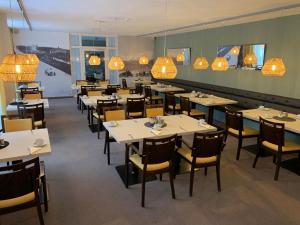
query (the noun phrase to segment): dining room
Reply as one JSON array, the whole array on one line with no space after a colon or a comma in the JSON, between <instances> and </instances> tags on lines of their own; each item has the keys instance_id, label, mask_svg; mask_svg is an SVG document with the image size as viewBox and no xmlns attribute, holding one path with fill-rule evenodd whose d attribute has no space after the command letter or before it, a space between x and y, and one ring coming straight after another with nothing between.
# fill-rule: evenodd
<instances>
[{"instance_id":1,"label":"dining room","mask_svg":"<svg viewBox=\"0 0 300 225\"><path fill-rule=\"evenodd\" d=\"M300 103L300 71L298 64L300 57L300 2L293 0L251 1L213 0L209 2L158 0L153 1L121 0L104 1L56 0L39 2L31 0L5 0L0 3L0 225L84 225L97 224L101 225L134 224L181 225L201 224L214 225L240 224L251 225L300 225Z\"/></svg>"}]
</instances>

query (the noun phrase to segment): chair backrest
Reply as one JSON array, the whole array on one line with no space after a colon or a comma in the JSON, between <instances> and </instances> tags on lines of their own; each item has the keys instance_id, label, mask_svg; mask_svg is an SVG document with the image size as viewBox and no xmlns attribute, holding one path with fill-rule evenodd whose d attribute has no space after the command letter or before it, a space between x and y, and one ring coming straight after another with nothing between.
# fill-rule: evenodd
<instances>
[{"instance_id":1,"label":"chair backrest","mask_svg":"<svg viewBox=\"0 0 300 225\"><path fill-rule=\"evenodd\" d=\"M128 89L118 89L117 92L117 94L122 95L129 95L130 94L130 90Z\"/></svg>"},{"instance_id":2,"label":"chair backrest","mask_svg":"<svg viewBox=\"0 0 300 225\"><path fill-rule=\"evenodd\" d=\"M103 93L99 90L89 90L88 88L87 92L87 96L101 96L102 94Z\"/></svg>"},{"instance_id":3,"label":"chair backrest","mask_svg":"<svg viewBox=\"0 0 300 225\"><path fill-rule=\"evenodd\" d=\"M124 88L128 88L127 83L127 81L124 77L122 80L122 87Z\"/></svg>"},{"instance_id":4,"label":"chair backrest","mask_svg":"<svg viewBox=\"0 0 300 225\"><path fill-rule=\"evenodd\" d=\"M110 121L125 120L126 118L126 114L124 108L118 107L105 107L103 108L104 114L104 121Z\"/></svg>"},{"instance_id":5,"label":"chair backrest","mask_svg":"<svg viewBox=\"0 0 300 225\"><path fill-rule=\"evenodd\" d=\"M91 90L96 90L97 86L93 85L82 85L81 88L81 95L88 95L88 91Z\"/></svg>"},{"instance_id":6,"label":"chair backrest","mask_svg":"<svg viewBox=\"0 0 300 225\"><path fill-rule=\"evenodd\" d=\"M107 95L112 95L113 93L117 93L117 89L121 88L120 87L120 85L107 85L107 88L105 92Z\"/></svg>"},{"instance_id":7,"label":"chair backrest","mask_svg":"<svg viewBox=\"0 0 300 225\"><path fill-rule=\"evenodd\" d=\"M20 197L33 192L37 191L39 183L40 168L39 159L40 158L36 158L31 160L11 165L11 166L0 167L0 183L3 185L0 185L0 200L6 200L15 198Z\"/></svg>"},{"instance_id":8,"label":"chair backrest","mask_svg":"<svg viewBox=\"0 0 300 225\"><path fill-rule=\"evenodd\" d=\"M152 105L148 106L147 104L146 109L146 117L153 117L160 116L164 116L164 109L163 105Z\"/></svg>"},{"instance_id":9,"label":"chair backrest","mask_svg":"<svg viewBox=\"0 0 300 225\"><path fill-rule=\"evenodd\" d=\"M78 85L83 86L88 85L88 81L84 80L76 80L76 85Z\"/></svg>"},{"instance_id":10,"label":"chair backrest","mask_svg":"<svg viewBox=\"0 0 300 225\"><path fill-rule=\"evenodd\" d=\"M271 143L279 146L279 148L277 149L281 150L281 147L284 146L285 140L284 134L285 128L285 127L284 123L277 123L266 120L260 117L260 137L259 135L260 141L267 141Z\"/></svg>"},{"instance_id":11,"label":"chair backrest","mask_svg":"<svg viewBox=\"0 0 300 225\"><path fill-rule=\"evenodd\" d=\"M225 130L220 130L222 131L218 131L204 134L202 133L195 133L194 136L192 154L193 157L210 157L220 155L225 145Z\"/></svg>"},{"instance_id":12,"label":"chair backrest","mask_svg":"<svg viewBox=\"0 0 300 225\"><path fill-rule=\"evenodd\" d=\"M191 110L190 101L188 97L186 97L180 96L180 105L181 111L187 111L189 114Z\"/></svg>"},{"instance_id":13,"label":"chair backrest","mask_svg":"<svg viewBox=\"0 0 300 225\"><path fill-rule=\"evenodd\" d=\"M1 118L2 126L3 128L3 132L12 132L28 130L32 130L34 126L32 116L28 116L24 118L20 117L21 116L9 115L11 116L2 115Z\"/></svg>"},{"instance_id":14,"label":"chair backrest","mask_svg":"<svg viewBox=\"0 0 300 225\"><path fill-rule=\"evenodd\" d=\"M128 113L137 112L142 112L143 117L144 117L145 105L145 98L143 97L139 98L127 98L127 108L126 112L128 116L130 114Z\"/></svg>"},{"instance_id":15,"label":"chair backrest","mask_svg":"<svg viewBox=\"0 0 300 225\"><path fill-rule=\"evenodd\" d=\"M30 88L39 88L41 86L40 82L30 82L32 83L27 83L27 87Z\"/></svg>"},{"instance_id":16,"label":"chair backrest","mask_svg":"<svg viewBox=\"0 0 300 225\"><path fill-rule=\"evenodd\" d=\"M173 135L173 136L157 139L144 139L143 142L143 146L142 155L143 155L142 159L142 163L143 163L145 167L147 164L154 164L166 162L172 160L175 149L175 147L177 135Z\"/></svg>"},{"instance_id":17,"label":"chair backrest","mask_svg":"<svg viewBox=\"0 0 300 225\"><path fill-rule=\"evenodd\" d=\"M141 83L137 83L136 82L135 87L136 94L143 94L143 87Z\"/></svg>"},{"instance_id":18,"label":"chair backrest","mask_svg":"<svg viewBox=\"0 0 300 225\"><path fill-rule=\"evenodd\" d=\"M165 101L167 106L172 105L170 106L175 106L176 104L176 96L175 98L174 94L172 94L166 93L165 98L166 100Z\"/></svg>"},{"instance_id":19,"label":"chair backrest","mask_svg":"<svg viewBox=\"0 0 300 225\"><path fill-rule=\"evenodd\" d=\"M226 130L228 130L230 128L240 131L239 132L241 136L243 129L243 113L241 112L237 112L230 110L227 107L225 113Z\"/></svg>"},{"instance_id":20,"label":"chair backrest","mask_svg":"<svg viewBox=\"0 0 300 225\"><path fill-rule=\"evenodd\" d=\"M113 107L117 106L117 99L112 99L110 100L97 100L97 105L96 110L99 115L103 115L104 112L103 111L104 108L109 107Z\"/></svg>"},{"instance_id":21,"label":"chair backrest","mask_svg":"<svg viewBox=\"0 0 300 225\"><path fill-rule=\"evenodd\" d=\"M22 88L20 89L21 93L21 98L23 99L24 98L24 94L27 93L38 93L39 92L39 88L38 87L34 87L32 88Z\"/></svg>"},{"instance_id":22,"label":"chair backrest","mask_svg":"<svg viewBox=\"0 0 300 225\"><path fill-rule=\"evenodd\" d=\"M43 98L42 93L41 91L36 91L38 92L23 92L23 99L26 100L32 100L41 99Z\"/></svg>"},{"instance_id":23,"label":"chair backrest","mask_svg":"<svg viewBox=\"0 0 300 225\"><path fill-rule=\"evenodd\" d=\"M147 86L149 85L145 86L144 87L144 94L146 98L151 98L152 97L152 93L151 86Z\"/></svg>"},{"instance_id":24,"label":"chair backrest","mask_svg":"<svg viewBox=\"0 0 300 225\"><path fill-rule=\"evenodd\" d=\"M19 115L23 118L27 117L31 115L33 115L33 120L36 121L44 121L44 104L42 103L38 103L40 104L24 105L18 105L18 109Z\"/></svg>"}]
</instances>

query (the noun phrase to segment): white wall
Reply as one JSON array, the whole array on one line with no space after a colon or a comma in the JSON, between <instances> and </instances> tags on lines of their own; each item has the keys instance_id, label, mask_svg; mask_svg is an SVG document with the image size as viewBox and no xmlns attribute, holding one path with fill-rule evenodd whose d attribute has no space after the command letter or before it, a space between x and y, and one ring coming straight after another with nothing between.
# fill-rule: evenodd
<instances>
[{"instance_id":1,"label":"white wall","mask_svg":"<svg viewBox=\"0 0 300 225\"><path fill-rule=\"evenodd\" d=\"M152 38L137 37L125 36L121 36L119 37L118 38L118 54L123 57L124 60L127 61L134 60L138 60L141 55L146 55L149 59L153 59L154 43L154 39Z\"/></svg>"},{"instance_id":2,"label":"white wall","mask_svg":"<svg viewBox=\"0 0 300 225\"><path fill-rule=\"evenodd\" d=\"M58 32L36 31L22 30L18 30L14 35L15 46L20 45L24 45L29 46L36 45L40 47L59 47L65 49L69 49L69 33L63 32ZM41 81L45 89L44 97L59 97L70 96L72 95L71 84L71 76L64 72L53 67L51 68L56 72L56 76L47 76L44 71L52 67L45 63L41 62L40 63L36 79L37 81Z\"/></svg>"}]
</instances>

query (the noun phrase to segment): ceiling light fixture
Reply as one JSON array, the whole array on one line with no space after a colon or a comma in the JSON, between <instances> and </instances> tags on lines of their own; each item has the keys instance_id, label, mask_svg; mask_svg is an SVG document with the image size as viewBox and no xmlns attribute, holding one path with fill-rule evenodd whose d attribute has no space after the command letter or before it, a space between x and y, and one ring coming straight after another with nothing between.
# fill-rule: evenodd
<instances>
[{"instance_id":1,"label":"ceiling light fixture","mask_svg":"<svg viewBox=\"0 0 300 225\"><path fill-rule=\"evenodd\" d=\"M285 64L281 58L272 58L268 60L267 60L262 69L262 74L265 76L283 76L286 72Z\"/></svg>"},{"instance_id":2,"label":"ceiling light fixture","mask_svg":"<svg viewBox=\"0 0 300 225\"><path fill-rule=\"evenodd\" d=\"M219 50L217 47L217 56L214 60L211 66L212 70L215 71L227 71L229 67L229 66L228 62L226 58L221 56L218 56L218 50ZM221 49L223 46L223 40L224 32L223 30L222 39L221 44L222 42ZM222 23L223 27L224 30L224 20Z\"/></svg>"},{"instance_id":3,"label":"ceiling light fixture","mask_svg":"<svg viewBox=\"0 0 300 225\"><path fill-rule=\"evenodd\" d=\"M144 55L140 57L139 60L139 64L142 65L148 65L149 61L148 57Z\"/></svg>"},{"instance_id":4,"label":"ceiling light fixture","mask_svg":"<svg viewBox=\"0 0 300 225\"><path fill-rule=\"evenodd\" d=\"M108 66L110 70L123 70L125 66L123 59L119 56L113 56L112 58L111 56L110 62L109 60Z\"/></svg>"},{"instance_id":5,"label":"ceiling light fixture","mask_svg":"<svg viewBox=\"0 0 300 225\"><path fill-rule=\"evenodd\" d=\"M193 65L193 68L196 70L206 70L208 68L209 64L206 58L207 57L197 57Z\"/></svg>"},{"instance_id":6,"label":"ceiling light fixture","mask_svg":"<svg viewBox=\"0 0 300 225\"><path fill-rule=\"evenodd\" d=\"M171 57L166 56L166 44L167 34L166 30L167 12L167 0L165 0L165 15L166 17L165 22L165 26L164 45L164 56L158 57L155 62L151 70L151 72L154 78L157 79L173 79L176 77L177 73L177 69Z\"/></svg>"},{"instance_id":7,"label":"ceiling light fixture","mask_svg":"<svg viewBox=\"0 0 300 225\"><path fill-rule=\"evenodd\" d=\"M179 53L178 55L177 53L176 60L178 62L184 62L185 61L185 57L183 53Z\"/></svg>"},{"instance_id":8,"label":"ceiling light fixture","mask_svg":"<svg viewBox=\"0 0 300 225\"><path fill-rule=\"evenodd\" d=\"M240 49L236 46L235 46L230 50L232 51L230 51L232 55L239 55Z\"/></svg>"},{"instance_id":9,"label":"ceiling light fixture","mask_svg":"<svg viewBox=\"0 0 300 225\"><path fill-rule=\"evenodd\" d=\"M246 65L255 66L257 63L257 58L255 54L256 53L250 53L246 54L246 55L244 59L244 64Z\"/></svg>"}]
</instances>

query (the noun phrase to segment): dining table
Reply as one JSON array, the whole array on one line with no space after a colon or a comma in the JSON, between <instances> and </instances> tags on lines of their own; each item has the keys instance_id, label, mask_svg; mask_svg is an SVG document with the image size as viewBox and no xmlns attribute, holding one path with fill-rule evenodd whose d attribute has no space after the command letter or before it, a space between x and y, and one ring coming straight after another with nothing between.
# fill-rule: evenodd
<instances>
[{"instance_id":1,"label":"dining table","mask_svg":"<svg viewBox=\"0 0 300 225\"><path fill-rule=\"evenodd\" d=\"M190 102L204 106L208 108L208 118L207 120L209 124L213 124L213 122L214 110L216 106L223 106L235 104L239 103L237 101L221 97L209 94L201 93L195 93L191 92L193 93L179 93L174 95L179 98L182 97L180 96L189 98Z\"/></svg>"},{"instance_id":2,"label":"dining table","mask_svg":"<svg viewBox=\"0 0 300 225\"><path fill-rule=\"evenodd\" d=\"M148 86L150 86L152 91L154 91L157 96L158 93L162 93L166 94L164 93L177 92L182 92L185 90L182 88L170 85L165 84L161 84L157 83L159 84L152 84Z\"/></svg>"},{"instance_id":3,"label":"dining table","mask_svg":"<svg viewBox=\"0 0 300 225\"><path fill-rule=\"evenodd\" d=\"M126 120L115 121L112 126L112 122L104 122L103 125L110 135L112 137L120 144L125 144L125 164L128 159L129 149L130 144L139 142L146 138L161 138L169 136L176 134L179 136L184 136L194 134L195 132L202 133L212 132L217 130L217 128L204 122L204 124L193 118L183 114L179 114L175 115L162 116L161 118L164 122L165 126L162 127L161 130L155 130L148 126L149 118L130 119ZM120 165L116 167L116 168L125 185L125 165Z\"/></svg>"},{"instance_id":4,"label":"dining table","mask_svg":"<svg viewBox=\"0 0 300 225\"><path fill-rule=\"evenodd\" d=\"M44 129L26 130L25 131L9 132L0 134L0 137L4 139L4 141L8 142L8 145L5 147L0 146L0 162L7 162L20 160L29 159L42 156L50 155L52 151L51 149L51 145L49 137L48 128L42 128ZM43 146L38 147L34 147L34 144L37 139L43 139Z\"/></svg>"},{"instance_id":5,"label":"dining table","mask_svg":"<svg viewBox=\"0 0 300 225\"><path fill-rule=\"evenodd\" d=\"M28 100L22 101L18 103L14 102L7 105L6 110L7 114L9 115L13 115L18 114L18 104L25 104L27 106L43 103L44 105L44 109L48 109L50 108L49 101L48 99L30 99L32 100Z\"/></svg>"}]
</instances>

